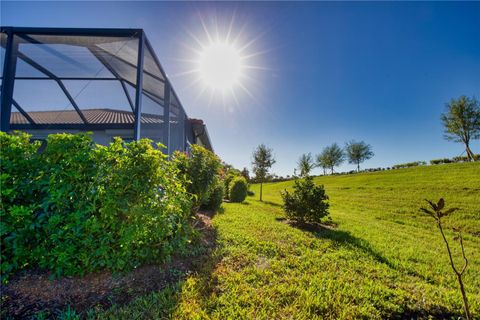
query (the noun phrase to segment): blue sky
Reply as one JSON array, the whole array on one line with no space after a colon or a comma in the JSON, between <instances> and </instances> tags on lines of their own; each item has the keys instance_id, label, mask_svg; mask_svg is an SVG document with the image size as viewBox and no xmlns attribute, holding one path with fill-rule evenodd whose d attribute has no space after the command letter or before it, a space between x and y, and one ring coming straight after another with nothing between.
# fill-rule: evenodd
<instances>
[{"instance_id":1,"label":"blue sky","mask_svg":"<svg viewBox=\"0 0 480 320\"><path fill-rule=\"evenodd\" d=\"M251 154L256 145L264 143L273 148L278 161L272 171L282 175L292 174L298 157L305 152L319 153L324 146L336 142L342 145L352 139L363 140L372 145L376 155L364 167L390 166L397 163L461 155L463 146L442 139L442 128L439 118L449 100L463 94L480 98L480 2L457 3L443 2L275 2L239 3L117 2L11 2L1 1L1 25L59 27L105 27L144 28L190 117L202 118L206 123L216 152L226 161L239 168L250 167ZM216 26L221 36L227 33L233 16L232 33L241 43L250 44L245 50L252 55L248 62L257 67L248 73L250 79L243 84L245 89L236 89L237 102L230 97L224 100L192 86L193 76L187 73L192 66L187 60L195 59L196 38L206 41L201 21L213 35ZM480 144L477 140L471 147L475 153L480 153ZM340 170L352 170L354 165L344 164Z\"/></svg>"}]
</instances>

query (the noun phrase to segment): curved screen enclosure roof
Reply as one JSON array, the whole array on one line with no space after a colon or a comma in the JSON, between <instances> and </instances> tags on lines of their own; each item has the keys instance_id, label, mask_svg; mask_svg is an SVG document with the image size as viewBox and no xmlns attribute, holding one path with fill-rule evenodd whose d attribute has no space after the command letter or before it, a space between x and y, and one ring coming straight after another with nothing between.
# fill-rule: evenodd
<instances>
[{"instance_id":1,"label":"curved screen enclosure roof","mask_svg":"<svg viewBox=\"0 0 480 320\"><path fill-rule=\"evenodd\" d=\"M92 131L96 134L118 135L128 139L138 139L146 137L166 145L168 154L175 150L185 150L189 143L200 143L211 149L211 145L205 125L199 126L198 120L189 121L184 109L156 55L142 29L93 29L1 27L1 120L1 131L24 130L33 132Z\"/></svg>"}]
</instances>

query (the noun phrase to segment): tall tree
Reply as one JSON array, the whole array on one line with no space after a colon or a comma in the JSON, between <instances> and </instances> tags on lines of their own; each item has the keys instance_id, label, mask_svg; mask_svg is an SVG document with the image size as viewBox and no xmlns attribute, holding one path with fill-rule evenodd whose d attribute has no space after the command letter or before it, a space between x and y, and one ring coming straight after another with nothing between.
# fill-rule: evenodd
<instances>
[{"instance_id":1,"label":"tall tree","mask_svg":"<svg viewBox=\"0 0 480 320\"><path fill-rule=\"evenodd\" d=\"M300 172L300 177L304 177L310 174L311 171L315 166L311 153L306 153L308 154L302 154L297 162L297 167Z\"/></svg>"},{"instance_id":2,"label":"tall tree","mask_svg":"<svg viewBox=\"0 0 480 320\"><path fill-rule=\"evenodd\" d=\"M345 144L346 145L345 149L348 160L350 164L357 164L357 172L361 171L360 170L360 163L373 157L374 155L373 151L371 146L362 141L358 142L353 140Z\"/></svg>"},{"instance_id":3,"label":"tall tree","mask_svg":"<svg viewBox=\"0 0 480 320\"><path fill-rule=\"evenodd\" d=\"M337 143L335 143L331 145L324 148L320 156L324 163L326 167L331 169L331 172L333 175L334 171L334 167L341 165L344 161L345 160L345 156L343 150L339 147Z\"/></svg>"},{"instance_id":4,"label":"tall tree","mask_svg":"<svg viewBox=\"0 0 480 320\"><path fill-rule=\"evenodd\" d=\"M275 162L276 162L274 158L272 149L269 148L262 144L255 149L253 153L252 166L252 170L256 177L256 178L260 183L260 201L262 201L262 195L263 183L267 175L269 170Z\"/></svg>"},{"instance_id":5,"label":"tall tree","mask_svg":"<svg viewBox=\"0 0 480 320\"><path fill-rule=\"evenodd\" d=\"M447 111L440 116L444 126L444 137L448 140L463 143L469 160L474 161L474 155L470 148L470 141L476 139L480 139L480 107L478 102L475 97L470 98L463 95L457 99L452 99L446 106Z\"/></svg>"}]
</instances>

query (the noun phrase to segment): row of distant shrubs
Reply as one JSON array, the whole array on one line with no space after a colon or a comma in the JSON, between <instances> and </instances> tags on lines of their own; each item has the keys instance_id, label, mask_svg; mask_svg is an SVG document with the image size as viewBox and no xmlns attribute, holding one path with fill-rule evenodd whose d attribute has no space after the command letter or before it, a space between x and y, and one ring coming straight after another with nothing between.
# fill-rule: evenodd
<instances>
[{"instance_id":1,"label":"row of distant shrubs","mask_svg":"<svg viewBox=\"0 0 480 320\"><path fill-rule=\"evenodd\" d=\"M460 162L467 162L469 161L468 157L464 156L458 156L450 159L448 158L438 159L430 160L430 164L434 165L437 164L457 163ZM474 161L480 161L480 154L476 154L474 156L473 155Z\"/></svg>"},{"instance_id":2,"label":"row of distant shrubs","mask_svg":"<svg viewBox=\"0 0 480 320\"><path fill-rule=\"evenodd\" d=\"M182 251L195 233L190 224L190 218L199 208L218 210L225 196L225 176L220 159L213 153L199 146L193 145L189 154L176 152L170 162L161 151L162 145L154 146L150 140L144 139L127 143L117 138L108 146L96 145L88 134L61 134L49 135L45 149L40 152L40 142L30 142L30 135L23 133L6 134L2 132L0 136L1 201L0 205L1 275L3 281L13 272L24 269L39 268L51 271L52 276L84 274L95 270L108 269L114 271L127 270L143 264L159 262L169 258L173 252ZM227 197L232 201L242 202L247 194L247 181L242 177L235 176L229 183Z\"/></svg>"},{"instance_id":3,"label":"row of distant shrubs","mask_svg":"<svg viewBox=\"0 0 480 320\"><path fill-rule=\"evenodd\" d=\"M438 159L430 160L430 164L432 165L441 164L454 163L467 162L471 160L468 157L464 156L456 156L458 157ZM424 161L417 161L415 162L411 162L407 163L399 164L392 166L392 169L406 168L424 165L428 164ZM480 159L480 154L477 154L473 156L474 161L479 161Z\"/></svg>"},{"instance_id":4,"label":"row of distant shrubs","mask_svg":"<svg viewBox=\"0 0 480 320\"><path fill-rule=\"evenodd\" d=\"M424 161L414 161L416 162L411 162L399 164L393 165L392 168L393 169L407 168L424 165L428 164Z\"/></svg>"}]
</instances>

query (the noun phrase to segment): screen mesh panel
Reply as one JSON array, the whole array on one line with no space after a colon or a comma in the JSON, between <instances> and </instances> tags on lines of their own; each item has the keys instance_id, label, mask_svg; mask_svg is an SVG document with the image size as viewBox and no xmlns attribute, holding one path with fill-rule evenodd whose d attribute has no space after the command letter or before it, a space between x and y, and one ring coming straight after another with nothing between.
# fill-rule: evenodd
<instances>
[{"instance_id":1,"label":"screen mesh panel","mask_svg":"<svg viewBox=\"0 0 480 320\"><path fill-rule=\"evenodd\" d=\"M18 49L20 58L24 56L31 59L36 63L40 65L58 77L112 77L112 75L95 57L86 47L58 44L49 44L21 43ZM34 76L32 75L26 74L26 76Z\"/></svg>"},{"instance_id":2,"label":"screen mesh panel","mask_svg":"<svg viewBox=\"0 0 480 320\"><path fill-rule=\"evenodd\" d=\"M6 34L2 33L0 33L0 46L1 44L0 51L0 78L3 77L3 73L5 54L5 50L7 38Z\"/></svg>"},{"instance_id":3,"label":"screen mesh panel","mask_svg":"<svg viewBox=\"0 0 480 320\"><path fill-rule=\"evenodd\" d=\"M55 111L59 112L64 111L75 110L73 106L60 88L56 81L52 80L18 80L17 78L14 88L13 98L27 113L32 112L36 112Z\"/></svg>"},{"instance_id":4,"label":"screen mesh panel","mask_svg":"<svg viewBox=\"0 0 480 320\"><path fill-rule=\"evenodd\" d=\"M171 97L170 110L170 136L171 134L170 142L170 146L171 152L178 150L185 150L185 126L186 116L175 95L172 90L170 96Z\"/></svg>"},{"instance_id":5,"label":"screen mesh panel","mask_svg":"<svg viewBox=\"0 0 480 320\"><path fill-rule=\"evenodd\" d=\"M92 81L88 80L65 80L63 82L68 91L75 97L75 101L81 110L103 108L107 108L115 110L133 112L133 110L129 103L121 85L120 81L114 80L96 80Z\"/></svg>"},{"instance_id":6,"label":"screen mesh panel","mask_svg":"<svg viewBox=\"0 0 480 320\"><path fill-rule=\"evenodd\" d=\"M153 57L153 55L150 51L146 45L144 51L145 52L144 57L144 71L149 74L153 76L162 80L166 80L162 73L159 67L155 61Z\"/></svg>"},{"instance_id":7,"label":"screen mesh panel","mask_svg":"<svg viewBox=\"0 0 480 320\"><path fill-rule=\"evenodd\" d=\"M147 95L143 94L142 98L141 123L141 128L140 132L141 138L147 138L152 140L166 145L166 124L165 120L164 107L148 97Z\"/></svg>"},{"instance_id":8,"label":"screen mesh panel","mask_svg":"<svg viewBox=\"0 0 480 320\"><path fill-rule=\"evenodd\" d=\"M32 121L43 129L53 128L58 131L64 124L66 133L71 129L93 128L104 131L104 142L112 135L118 135L130 140L133 136L135 117L134 113L137 81L137 64L139 57L138 38L142 31L118 30L108 29L98 32L94 29L81 29L70 35L64 35L69 29L62 30L35 28L2 28L1 39L0 84L2 80L7 41L6 31L13 30L14 48L18 48L16 71L14 77L13 103L10 124L22 126L26 128ZM178 98L172 90L170 94L170 114L166 116L164 107L165 101L166 76L153 52L145 45L143 49L142 98L140 137L147 138L166 144L169 139L170 155L174 150L185 150L187 116ZM132 34L129 32L138 32L132 36L117 36L121 34ZM115 36L98 36L100 34Z\"/></svg>"}]
</instances>

